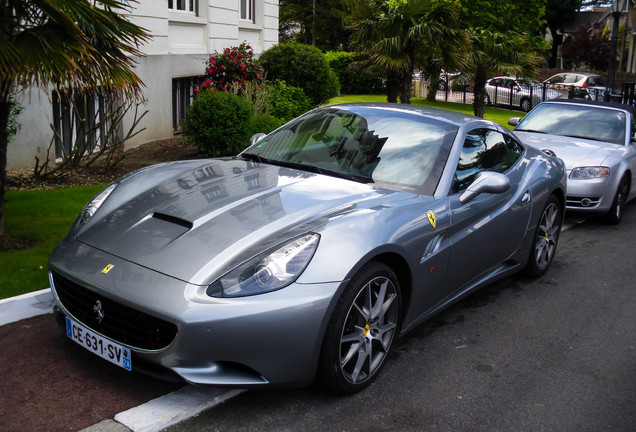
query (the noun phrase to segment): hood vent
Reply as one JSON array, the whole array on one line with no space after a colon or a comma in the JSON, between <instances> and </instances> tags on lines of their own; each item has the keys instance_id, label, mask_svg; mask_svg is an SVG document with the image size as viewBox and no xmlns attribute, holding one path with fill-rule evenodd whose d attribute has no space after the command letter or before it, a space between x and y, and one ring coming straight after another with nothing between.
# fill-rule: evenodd
<instances>
[{"instance_id":1,"label":"hood vent","mask_svg":"<svg viewBox=\"0 0 636 432\"><path fill-rule=\"evenodd\" d=\"M180 226L189 230L193 228L193 223L184 219L171 215L163 213L154 212L152 218L156 219L171 223Z\"/></svg>"}]
</instances>

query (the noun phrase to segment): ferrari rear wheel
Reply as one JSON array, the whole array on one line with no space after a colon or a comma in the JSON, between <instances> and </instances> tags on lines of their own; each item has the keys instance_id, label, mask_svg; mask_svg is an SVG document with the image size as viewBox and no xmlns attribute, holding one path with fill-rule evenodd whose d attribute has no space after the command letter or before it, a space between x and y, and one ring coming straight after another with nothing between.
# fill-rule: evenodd
<instances>
[{"instance_id":1,"label":"ferrari rear wheel","mask_svg":"<svg viewBox=\"0 0 636 432\"><path fill-rule=\"evenodd\" d=\"M385 263L371 262L361 268L359 272L353 277L340 298L329 321L322 347L318 375L319 382L330 390L342 394L351 394L366 388L376 377L382 368L389 353L394 340L398 333L401 311L401 299L399 283L394 272Z\"/></svg>"},{"instance_id":2,"label":"ferrari rear wheel","mask_svg":"<svg viewBox=\"0 0 636 432\"><path fill-rule=\"evenodd\" d=\"M616 194L613 201L612 206L609 211L605 216L605 219L608 224L615 225L619 223L622 219L624 212L624 207L625 207L629 192L629 187L628 183L627 178L624 177L621 181L617 189Z\"/></svg>"},{"instance_id":3,"label":"ferrari rear wheel","mask_svg":"<svg viewBox=\"0 0 636 432\"><path fill-rule=\"evenodd\" d=\"M524 271L528 276L535 277L539 277L546 273L554 257L562 224L562 210L558 199L553 194L548 200L543 210L538 224L535 233L533 244L529 258Z\"/></svg>"}]
</instances>

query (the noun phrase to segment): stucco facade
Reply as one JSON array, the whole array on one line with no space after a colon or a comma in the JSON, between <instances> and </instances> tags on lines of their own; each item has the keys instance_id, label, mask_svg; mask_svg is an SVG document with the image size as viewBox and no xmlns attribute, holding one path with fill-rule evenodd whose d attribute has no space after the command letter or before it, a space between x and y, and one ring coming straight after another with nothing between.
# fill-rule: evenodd
<instances>
[{"instance_id":1,"label":"stucco facade","mask_svg":"<svg viewBox=\"0 0 636 432\"><path fill-rule=\"evenodd\" d=\"M185 9L189 8L190 0L138 0L130 16L132 21L148 30L153 37L141 50L146 56L137 59L136 72L145 84L144 95L147 102L144 109L148 110L139 127L146 129L126 143L127 148L134 147L145 142L172 137L174 132L172 117L172 88L174 78L197 76L204 71L204 63L210 54L241 43L245 41L251 45L256 55L278 43L278 0L254 0L253 7L247 14L249 19L241 19L241 4L250 4L249 0L193 0L194 10L177 11L185 4ZM23 126L8 147L8 169L34 167L36 155L43 162L46 158L46 153L53 136L50 125L53 121L53 111L49 92L31 90L20 100L24 108L18 120ZM128 126L132 120L130 113L124 123L128 122Z\"/></svg>"}]
</instances>

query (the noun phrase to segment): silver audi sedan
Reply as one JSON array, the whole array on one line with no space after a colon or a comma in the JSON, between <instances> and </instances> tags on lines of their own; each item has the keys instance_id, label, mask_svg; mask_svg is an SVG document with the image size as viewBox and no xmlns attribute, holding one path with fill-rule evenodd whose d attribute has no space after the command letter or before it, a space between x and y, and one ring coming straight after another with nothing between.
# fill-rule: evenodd
<instances>
[{"instance_id":1,"label":"silver audi sedan","mask_svg":"<svg viewBox=\"0 0 636 432\"><path fill-rule=\"evenodd\" d=\"M515 126L515 132L524 144L555 154L565 162L568 174L567 187L567 202L566 206L568 210L603 214L608 223L617 224L622 219L625 207L628 201L636 197L636 188L632 187L636 182L636 120L634 116L636 107L614 103L577 100L559 100L546 102L538 106L523 119L511 118L508 123Z\"/></svg>"},{"instance_id":2,"label":"silver audi sedan","mask_svg":"<svg viewBox=\"0 0 636 432\"><path fill-rule=\"evenodd\" d=\"M69 338L89 351L125 369L176 377L191 383L233 387L306 386L317 380L336 393L353 393L366 387L379 373L396 338L469 293L493 281L521 270L534 278L546 273L556 251L565 205L565 170L561 160L521 144L511 132L492 122L448 111L397 105L350 104L316 108L268 135L255 135L252 145L236 157L167 163L143 169L115 181L90 201L49 259L50 280L57 306L58 320Z\"/></svg>"}]
</instances>

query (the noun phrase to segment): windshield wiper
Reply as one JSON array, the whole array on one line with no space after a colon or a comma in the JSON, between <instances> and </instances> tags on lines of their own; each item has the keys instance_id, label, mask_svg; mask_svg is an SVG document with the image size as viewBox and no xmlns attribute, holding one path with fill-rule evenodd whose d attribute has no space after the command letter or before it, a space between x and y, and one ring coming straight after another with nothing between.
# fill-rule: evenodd
<instances>
[{"instance_id":1,"label":"windshield wiper","mask_svg":"<svg viewBox=\"0 0 636 432\"><path fill-rule=\"evenodd\" d=\"M272 163L272 161L268 159L258 155L249 153L242 153L240 156L245 159L255 161L261 163Z\"/></svg>"},{"instance_id":2,"label":"windshield wiper","mask_svg":"<svg viewBox=\"0 0 636 432\"><path fill-rule=\"evenodd\" d=\"M527 129L517 129L513 131L516 132L521 132L519 131L535 133L547 134L548 132L543 131L539 130Z\"/></svg>"},{"instance_id":3,"label":"windshield wiper","mask_svg":"<svg viewBox=\"0 0 636 432\"><path fill-rule=\"evenodd\" d=\"M240 155L249 160L253 160L258 162L306 171L345 179L362 183L372 183L373 181L371 178L327 169L312 165L295 162L284 161L268 159L258 155L249 153L244 153Z\"/></svg>"}]
</instances>

